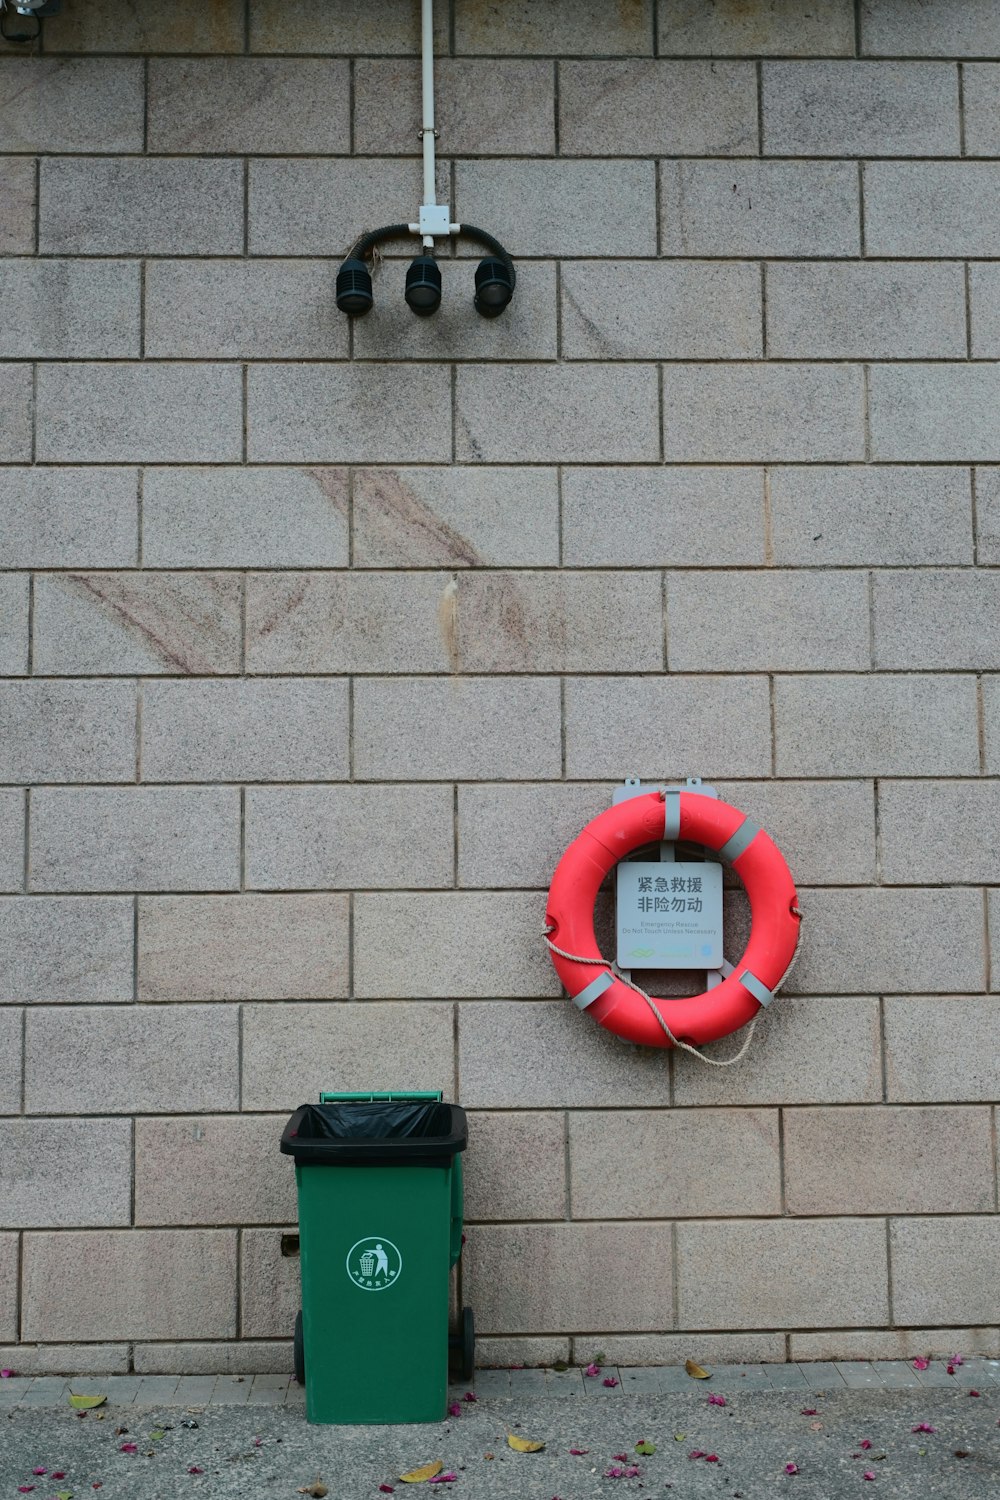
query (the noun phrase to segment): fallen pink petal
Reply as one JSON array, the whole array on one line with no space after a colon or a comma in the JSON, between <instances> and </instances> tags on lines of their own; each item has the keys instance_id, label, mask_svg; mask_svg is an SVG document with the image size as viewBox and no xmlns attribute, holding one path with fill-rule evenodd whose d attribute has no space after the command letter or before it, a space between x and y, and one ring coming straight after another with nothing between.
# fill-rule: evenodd
<instances>
[{"instance_id":1,"label":"fallen pink petal","mask_svg":"<svg viewBox=\"0 0 1000 1500\"><path fill-rule=\"evenodd\" d=\"M705 1463L719 1463L720 1460L719 1456L713 1453L709 1453L705 1455Z\"/></svg>"},{"instance_id":2,"label":"fallen pink petal","mask_svg":"<svg viewBox=\"0 0 1000 1500\"><path fill-rule=\"evenodd\" d=\"M394 1487L384 1483L379 1485L379 1491L382 1493L394 1493Z\"/></svg>"},{"instance_id":3,"label":"fallen pink petal","mask_svg":"<svg viewBox=\"0 0 1000 1500\"><path fill-rule=\"evenodd\" d=\"M53 1471L50 1476L54 1480L63 1480L66 1476L65 1471Z\"/></svg>"},{"instance_id":4,"label":"fallen pink petal","mask_svg":"<svg viewBox=\"0 0 1000 1500\"><path fill-rule=\"evenodd\" d=\"M695 1460L705 1458L705 1451L696 1449L689 1452L688 1456L689 1460Z\"/></svg>"},{"instance_id":5,"label":"fallen pink petal","mask_svg":"<svg viewBox=\"0 0 1000 1500\"><path fill-rule=\"evenodd\" d=\"M951 1356L949 1363L957 1368L965 1363L964 1358L961 1354L955 1354Z\"/></svg>"},{"instance_id":6,"label":"fallen pink petal","mask_svg":"<svg viewBox=\"0 0 1000 1500\"><path fill-rule=\"evenodd\" d=\"M626 1466L625 1477L630 1478L639 1476L641 1470L639 1466L635 1465Z\"/></svg>"},{"instance_id":7,"label":"fallen pink petal","mask_svg":"<svg viewBox=\"0 0 1000 1500\"><path fill-rule=\"evenodd\" d=\"M45 1476L48 1472L45 1467L35 1467L32 1471L33 1475L38 1476Z\"/></svg>"},{"instance_id":8,"label":"fallen pink petal","mask_svg":"<svg viewBox=\"0 0 1000 1500\"><path fill-rule=\"evenodd\" d=\"M575 1448L571 1448L569 1451L570 1455L575 1456L582 1456L588 1454L590 1450Z\"/></svg>"},{"instance_id":9,"label":"fallen pink petal","mask_svg":"<svg viewBox=\"0 0 1000 1500\"><path fill-rule=\"evenodd\" d=\"M863 1472L863 1479L867 1481L874 1481L876 1477L874 1471L869 1470Z\"/></svg>"},{"instance_id":10,"label":"fallen pink petal","mask_svg":"<svg viewBox=\"0 0 1000 1500\"><path fill-rule=\"evenodd\" d=\"M450 1404L449 1408L449 1414L453 1417L460 1417L462 1408L460 1403L456 1401Z\"/></svg>"},{"instance_id":11,"label":"fallen pink petal","mask_svg":"<svg viewBox=\"0 0 1000 1500\"><path fill-rule=\"evenodd\" d=\"M785 1473L789 1475L793 1475L799 1472L797 1464L793 1462L788 1462L785 1466Z\"/></svg>"},{"instance_id":12,"label":"fallen pink petal","mask_svg":"<svg viewBox=\"0 0 1000 1500\"><path fill-rule=\"evenodd\" d=\"M977 1390L971 1388L968 1392L969 1397L979 1397L981 1393Z\"/></svg>"},{"instance_id":13,"label":"fallen pink petal","mask_svg":"<svg viewBox=\"0 0 1000 1500\"><path fill-rule=\"evenodd\" d=\"M626 1463L628 1462L628 1455L625 1453L613 1454L613 1460Z\"/></svg>"},{"instance_id":14,"label":"fallen pink petal","mask_svg":"<svg viewBox=\"0 0 1000 1500\"><path fill-rule=\"evenodd\" d=\"M22 1485L18 1487L18 1493L30 1493L35 1489L35 1485Z\"/></svg>"},{"instance_id":15,"label":"fallen pink petal","mask_svg":"<svg viewBox=\"0 0 1000 1500\"><path fill-rule=\"evenodd\" d=\"M450 1483L457 1481L458 1475L454 1471L449 1471L433 1477L429 1482L433 1484Z\"/></svg>"},{"instance_id":16,"label":"fallen pink petal","mask_svg":"<svg viewBox=\"0 0 1000 1500\"><path fill-rule=\"evenodd\" d=\"M615 1377L605 1377L603 1381L603 1386L610 1388L616 1387L619 1383Z\"/></svg>"},{"instance_id":17,"label":"fallen pink petal","mask_svg":"<svg viewBox=\"0 0 1000 1500\"><path fill-rule=\"evenodd\" d=\"M813 1416L817 1414L817 1408L802 1408L799 1414Z\"/></svg>"},{"instance_id":18,"label":"fallen pink petal","mask_svg":"<svg viewBox=\"0 0 1000 1500\"><path fill-rule=\"evenodd\" d=\"M937 1429L929 1423L921 1422L912 1427L911 1430L914 1433L935 1433Z\"/></svg>"},{"instance_id":19,"label":"fallen pink petal","mask_svg":"<svg viewBox=\"0 0 1000 1500\"><path fill-rule=\"evenodd\" d=\"M12 1369L5 1369L0 1370L0 1379L9 1379L13 1377L15 1373Z\"/></svg>"},{"instance_id":20,"label":"fallen pink petal","mask_svg":"<svg viewBox=\"0 0 1000 1500\"><path fill-rule=\"evenodd\" d=\"M478 1398L472 1390L465 1392L462 1399L466 1402L476 1402Z\"/></svg>"},{"instance_id":21,"label":"fallen pink petal","mask_svg":"<svg viewBox=\"0 0 1000 1500\"><path fill-rule=\"evenodd\" d=\"M589 1377L596 1377L600 1372L601 1367L597 1364L592 1362L585 1367L584 1374Z\"/></svg>"},{"instance_id":22,"label":"fallen pink petal","mask_svg":"<svg viewBox=\"0 0 1000 1500\"><path fill-rule=\"evenodd\" d=\"M912 1362L912 1367L919 1371L924 1371L928 1369L930 1365L930 1360L925 1357L916 1357Z\"/></svg>"},{"instance_id":23,"label":"fallen pink petal","mask_svg":"<svg viewBox=\"0 0 1000 1500\"><path fill-rule=\"evenodd\" d=\"M726 1398L718 1394L714 1393L707 1396L707 1404L723 1407L727 1405Z\"/></svg>"},{"instance_id":24,"label":"fallen pink petal","mask_svg":"<svg viewBox=\"0 0 1000 1500\"><path fill-rule=\"evenodd\" d=\"M129 1454L136 1454L138 1450L136 1443L125 1443L121 1445L119 1452Z\"/></svg>"},{"instance_id":25,"label":"fallen pink petal","mask_svg":"<svg viewBox=\"0 0 1000 1500\"><path fill-rule=\"evenodd\" d=\"M604 1471L604 1477L615 1478L619 1478L624 1477L625 1471L623 1467L619 1465L613 1465Z\"/></svg>"},{"instance_id":26,"label":"fallen pink petal","mask_svg":"<svg viewBox=\"0 0 1000 1500\"><path fill-rule=\"evenodd\" d=\"M191 1466L188 1470L189 1475L199 1475L204 1473L203 1469L197 1466Z\"/></svg>"},{"instance_id":27,"label":"fallen pink petal","mask_svg":"<svg viewBox=\"0 0 1000 1500\"><path fill-rule=\"evenodd\" d=\"M863 1450L869 1450L873 1446L872 1441L866 1438L859 1441L859 1447Z\"/></svg>"}]
</instances>

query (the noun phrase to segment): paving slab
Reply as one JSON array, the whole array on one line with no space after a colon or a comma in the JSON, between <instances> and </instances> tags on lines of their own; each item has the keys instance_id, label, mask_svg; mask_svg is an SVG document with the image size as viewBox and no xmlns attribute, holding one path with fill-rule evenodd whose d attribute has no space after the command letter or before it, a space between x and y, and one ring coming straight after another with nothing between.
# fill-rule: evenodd
<instances>
[{"instance_id":1,"label":"paving slab","mask_svg":"<svg viewBox=\"0 0 1000 1500\"><path fill-rule=\"evenodd\" d=\"M677 1376L683 1373L672 1367L644 1367L626 1368L622 1367L620 1371L622 1390L624 1395L663 1394L672 1389L681 1389ZM685 1381L691 1379L684 1374Z\"/></svg>"},{"instance_id":2,"label":"paving slab","mask_svg":"<svg viewBox=\"0 0 1000 1500\"><path fill-rule=\"evenodd\" d=\"M920 1383L916 1371L910 1362L904 1361L873 1361L873 1366L884 1386L897 1389L919 1387Z\"/></svg>"},{"instance_id":3,"label":"paving slab","mask_svg":"<svg viewBox=\"0 0 1000 1500\"><path fill-rule=\"evenodd\" d=\"M516 1398L544 1394L546 1389L545 1374L545 1369L511 1369L510 1374L511 1397Z\"/></svg>"},{"instance_id":4,"label":"paving slab","mask_svg":"<svg viewBox=\"0 0 1000 1500\"><path fill-rule=\"evenodd\" d=\"M816 1361L814 1362L800 1362L799 1367L805 1375L810 1388L814 1390L825 1389L843 1389L845 1384L842 1375L834 1362Z\"/></svg>"},{"instance_id":5,"label":"paving slab","mask_svg":"<svg viewBox=\"0 0 1000 1500\"><path fill-rule=\"evenodd\" d=\"M143 1384L143 1378L137 1375L127 1376L117 1376L100 1375L70 1377L66 1383L71 1394L86 1395L105 1394L109 1402L116 1405L133 1403Z\"/></svg>"},{"instance_id":6,"label":"paving slab","mask_svg":"<svg viewBox=\"0 0 1000 1500\"><path fill-rule=\"evenodd\" d=\"M211 1401L212 1405L247 1405L252 1387L252 1377L241 1377L219 1376Z\"/></svg>"},{"instance_id":7,"label":"paving slab","mask_svg":"<svg viewBox=\"0 0 1000 1500\"><path fill-rule=\"evenodd\" d=\"M879 1388L883 1383L873 1365L867 1361L837 1361L836 1365L846 1385L851 1388Z\"/></svg>"},{"instance_id":8,"label":"paving slab","mask_svg":"<svg viewBox=\"0 0 1000 1500\"><path fill-rule=\"evenodd\" d=\"M584 1377L585 1395L602 1398L622 1395L622 1383L621 1372L618 1367L603 1364L600 1368L600 1374L595 1377Z\"/></svg>"},{"instance_id":9,"label":"paving slab","mask_svg":"<svg viewBox=\"0 0 1000 1500\"><path fill-rule=\"evenodd\" d=\"M545 1381L546 1395L562 1397L581 1397L585 1395L584 1380L581 1369L572 1367L564 1371L549 1369L545 1370Z\"/></svg>"},{"instance_id":10,"label":"paving slab","mask_svg":"<svg viewBox=\"0 0 1000 1500\"><path fill-rule=\"evenodd\" d=\"M205 1376L184 1376L178 1380L173 1399L179 1404L195 1406L207 1404L211 1400L218 1378L215 1374Z\"/></svg>"},{"instance_id":11,"label":"paving slab","mask_svg":"<svg viewBox=\"0 0 1000 1500\"><path fill-rule=\"evenodd\" d=\"M916 1371L919 1382L922 1387L953 1387L957 1384L955 1375L949 1375L945 1362L939 1361L932 1361L926 1370L920 1370Z\"/></svg>"},{"instance_id":12,"label":"paving slab","mask_svg":"<svg viewBox=\"0 0 1000 1500\"><path fill-rule=\"evenodd\" d=\"M771 1389L778 1391L801 1390L807 1389L809 1383L803 1370L796 1364L787 1363L779 1365L769 1365L763 1366L764 1372L770 1385Z\"/></svg>"}]
</instances>

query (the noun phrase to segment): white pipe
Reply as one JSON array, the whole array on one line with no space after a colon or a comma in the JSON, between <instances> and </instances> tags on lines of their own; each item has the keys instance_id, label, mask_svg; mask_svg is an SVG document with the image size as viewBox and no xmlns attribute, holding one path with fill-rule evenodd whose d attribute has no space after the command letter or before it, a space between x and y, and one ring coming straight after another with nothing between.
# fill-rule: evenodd
<instances>
[{"instance_id":1,"label":"white pipe","mask_svg":"<svg viewBox=\"0 0 1000 1500\"><path fill-rule=\"evenodd\" d=\"M436 205L434 88L433 69L434 61L433 0L421 0L422 14L422 98L423 120L422 126L424 187L423 192L423 202L428 205Z\"/></svg>"}]
</instances>

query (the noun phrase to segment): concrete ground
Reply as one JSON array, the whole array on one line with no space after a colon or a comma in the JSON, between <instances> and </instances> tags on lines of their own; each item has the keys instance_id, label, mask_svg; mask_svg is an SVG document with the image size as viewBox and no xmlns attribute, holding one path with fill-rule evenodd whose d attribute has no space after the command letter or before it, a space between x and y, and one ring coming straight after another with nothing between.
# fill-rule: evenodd
<instances>
[{"instance_id":1,"label":"concrete ground","mask_svg":"<svg viewBox=\"0 0 1000 1500\"><path fill-rule=\"evenodd\" d=\"M34 1500L94 1496L102 1500L229 1500L238 1495L283 1500L320 1479L333 1500L368 1500L391 1486L396 1494L572 1500L594 1497L738 1497L742 1500L838 1500L843 1496L981 1498L1000 1494L1000 1363L969 1360L950 1377L939 1363L920 1373L903 1364L727 1367L696 1383L679 1370L604 1370L592 1380L578 1372L479 1371L474 1403L455 1390L461 1413L439 1424L387 1427L316 1427L305 1423L301 1392L283 1377L93 1378L68 1382L73 1391L108 1391L108 1405L82 1418L69 1408L66 1382L47 1380L0 1383L0 1496L28 1493ZM416 1488L399 1483L401 1473L430 1460L441 1460L455 1480ZM506 1445L509 1432L546 1442L543 1453L518 1455ZM636 1453L639 1442L652 1443L655 1453Z\"/></svg>"}]
</instances>

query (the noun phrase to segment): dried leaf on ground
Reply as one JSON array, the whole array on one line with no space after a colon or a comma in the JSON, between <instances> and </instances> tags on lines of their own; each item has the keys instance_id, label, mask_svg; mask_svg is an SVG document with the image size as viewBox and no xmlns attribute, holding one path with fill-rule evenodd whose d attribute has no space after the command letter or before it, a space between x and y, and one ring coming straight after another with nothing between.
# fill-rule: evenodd
<instances>
[{"instance_id":1,"label":"dried leaf on ground","mask_svg":"<svg viewBox=\"0 0 1000 1500\"><path fill-rule=\"evenodd\" d=\"M69 1398L69 1403L72 1408L79 1411L86 1411L93 1410L107 1403L107 1396L102 1394L70 1394Z\"/></svg>"},{"instance_id":2,"label":"dried leaf on ground","mask_svg":"<svg viewBox=\"0 0 1000 1500\"><path fill-rule=\"evenodd\" d=\"M655 1445L647 1440L641 1440L635 1444L635 1451L641 1455L646 1456L650 1456L656 1452Z\"/></svg>"},{"instance_id":3,"label":"dried leaf on ground","mask_svg":"<svg viewBox=\"0 0 1000 1500\"><path fill-rule=\"evenodd\" d=\"M312 1484L299 1488L297 1492L298 1493L312 1497L316 1500L321 1500L329 1494L328 1488L323 1484L321 1480L317 1479Z\"/></svg>"},{"instance_id":4,"label":"dried leaf on ground","mask_svg":"<svg viewBox=\"0 0 1000 1500\"><path fill-rule=\"evenodd\" d=\"M431 1461L399 1476L401 1482L408 1483L415 1483L426 1482L443 1471L444 1465L442 1461Z\"/></svg>"},{"instance_id":5,"label":"dried leaf on ground","mask_svg":"<svg viewBox=\"0 0 1000 1500\"><path fill-rule=\"evenodd\" d=\"M508 1445L513 1451L524 1453L532 1453L544 1450L545 1446L545 1441L536 1441L521 1437L513 1433L509 1433L507 1439Z\"/></svg>"},{"instance_id":6,"label":"dried leaf on ground","mask_svg":"<svg viewBox=\"0 0 1000 1500\"><path fill-rule=\"evenodd\" d=\"M685 1368L686 1372L691 1378L700 1380L711 1378L711 1373L691 1359L687 1359L685 1363Z\"/></svg>"}]
</instances>

